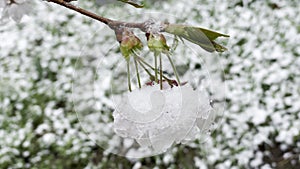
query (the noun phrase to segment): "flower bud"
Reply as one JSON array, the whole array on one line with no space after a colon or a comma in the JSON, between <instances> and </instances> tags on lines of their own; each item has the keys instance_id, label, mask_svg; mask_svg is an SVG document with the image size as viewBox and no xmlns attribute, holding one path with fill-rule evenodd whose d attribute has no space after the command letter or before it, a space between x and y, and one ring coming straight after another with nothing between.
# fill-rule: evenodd
<instances>
[{"instance_id":1,"label":"flower bud","mask_svg":"<svg viewBox=\"0 0 300 169\"><path fill-rule=\"evenodd\" d=\"M128 59L129 57L132 53L142 49L143 45L139 38L133 34L133 32L126 30L124 30L122 34L122 38L120 44L120 48L122 55L126 58L124 59Z\"/></svg>"},{"instance_id":2,"label":"flower bud","mask_svg":"<svg viewBox=\"0 0 300 169\"><path fill-rule=\"evenodd\" d=\"M160 52L167 53L169 50L169 46L167 45L165 37L161 34L146 33L148 34L146 34L148 42L148 46L150 50L150 51L158 53L162 53Z\"/></svg>"}]
</instances>

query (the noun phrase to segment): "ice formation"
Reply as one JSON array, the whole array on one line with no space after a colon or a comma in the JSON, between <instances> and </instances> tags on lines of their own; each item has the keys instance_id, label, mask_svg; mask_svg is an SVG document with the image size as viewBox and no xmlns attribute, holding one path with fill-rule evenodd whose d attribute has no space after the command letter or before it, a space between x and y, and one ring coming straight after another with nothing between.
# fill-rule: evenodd
<instances>
[{"instance_id":1,"label":"ice formation","mask_svg":"<svg viewBox=\"0 0 300 169\"><path fill-rule=\"evenodd\" d=\"M147 32L156 34L162 31L164 28L162 23L155 20L151 18L152 19L149 19L144 23L145 25L144 24L146 31Z\"/></svg>"},{"instance_id":2,"label":"ice formation","mask_svg":"<svg viewBox=\"0 0 300 169\"><path fill-rule=\"evenodd\" d=\"M185 143L194 140L197 134L209 129L213 115L211 107L209 103L209 99L201 94L197 90L193 90L191 86L187 85L177 87L177 86L171 88L164 84L164 90L160 90L159 84L151 86L145 86L140 89L137 89L131 92L126 93L118 103L113 115L114 119L114 129L117 135L126 138L133 138L142 147L149 147L157 153L166 151L169 148L174 144Z\"/></svg>"}]
</instances>

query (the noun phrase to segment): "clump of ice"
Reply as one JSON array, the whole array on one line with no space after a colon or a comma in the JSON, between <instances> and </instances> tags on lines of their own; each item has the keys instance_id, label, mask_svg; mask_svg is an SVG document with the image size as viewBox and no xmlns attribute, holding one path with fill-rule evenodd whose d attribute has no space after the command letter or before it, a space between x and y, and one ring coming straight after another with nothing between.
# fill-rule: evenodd
<instances>
[{"instance_id":1,"label":"clump of ice","mask_svg":"<svg viewBox=\"0 0 300 169\"><path fill-rule=\"evenodd\" d=\"M114 130L116 134L122 137L135 139L138 144L142 147L150 147L157 153L166 151L169 148L174 144L185 143L194 140L197 133L199 133L208 129L212 121L211 119L212 115L211 109L208 98L203 96L199 97L200 93L188 85L165 88L161 91L159 84L151 86L145 86L141 89L137 89L131 92L126 93L119 102L113 114L114 120Z\"/></svg>"},{"instance_id":2,"label":"clump of ice","mask_svg":"<svg viewBox=\"0 0 300 169\"><path fill-rule=\"evenodd\" d=\"M146 32L153 33L155 34L161 32L164 28L163 29L163 24L159 21L157 21L153 19L149 19L145 22L144 23L144 27L145 25Z\"/></svg>"}]
</instances>

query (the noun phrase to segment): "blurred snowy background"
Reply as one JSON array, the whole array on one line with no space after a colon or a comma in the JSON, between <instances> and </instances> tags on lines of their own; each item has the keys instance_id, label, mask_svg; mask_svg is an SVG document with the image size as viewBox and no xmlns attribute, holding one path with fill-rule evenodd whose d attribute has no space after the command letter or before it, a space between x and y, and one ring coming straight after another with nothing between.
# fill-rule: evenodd
<instances>
[{"instance_id":1,"label":"blurred snowy background","mask_svg":"<svg viewBox=\"0 0 300 169\"><path fill-rule=\"evenodd\" d=\"M195 141L193 144L177 146L167 153L142 159L129 159L109 153L116 142L107 128L112 121L110 93L121 93L112 86L121 84L126 78L120 69L114 69L121 57L113 32L102 24L53 4L36 1L33 12L19 23L9 22L2 23L0 27L0 168L167 168L236 169L263 168L293 169L300 168L300 63L300 18L299 3L295 0L270 0L262 1L258 0L208 1L201 0L177 1L173 0L161 1L145 1L145 9L137 9L128 5L111 3L99 6L93 1L80 1L78 5L107 17L129 21L145 21L149 15L144 13L164 13L158 19L171 18L169 22L187 23L208 28L229 34L231 39L224 41L229 51L216 57L223 66L222 70L210 60L210 54L201 58L208 68L225 87L225 109L220 127L213 131L204 143ZM177 58L186 64L180 68L198 72L205 71L197 59L182 55ZM101 133L101 138L86 132L86 131L97 130L96 134ZM184 54L185 49L183 44L179 44L178 50ZM84 118L86 126L82 127L78 119ZM101 147L94 143L95 138Z\"/></svg>"}]
</instances>

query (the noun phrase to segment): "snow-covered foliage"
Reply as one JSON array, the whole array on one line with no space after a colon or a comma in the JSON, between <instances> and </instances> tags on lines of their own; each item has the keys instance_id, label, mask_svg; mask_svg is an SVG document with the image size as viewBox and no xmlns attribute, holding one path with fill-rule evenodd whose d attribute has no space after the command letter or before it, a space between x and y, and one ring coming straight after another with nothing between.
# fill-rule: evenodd
<instances>
[{"instance_id":1,"label":"snow-covered foliage","mask_svg":"<svg viewBox=\"0 0 300 169\"><path fill-rule=\"evenodd\" d=\"M100 7L91 2L79 1L79 5L110 18L132 21L146 21L151 15L156 20L168 19L169 23L185 23L190 25L201 26L229 34L231 36L226 47L230 50L219 56L208 54L198 47L188 42L184 44L180 42L173 56L178 72L183 79L192 79L189 84L194 87L204 86L213 98L225 105L224 117L217 113L222 122L204 142L197 140L181 146L175 146L166 153L161 155L142 159L128 159L110 154L121 152L126 154L130 147L136 146L135 142L115 136L113 128L114 96L120 94L127 90L125 69L113 31L101 24L57 6L40 1L35 1L34 11L37 15L25 16L20 23L6 22L0 25L0 168L154 168L265 168L299 168L300 138L300 70L300 36L300 14L298 1L289 0L283 1L274 0L260 1L256 0L212 1L197 0L181 1L166 1L151 5L151 9L137 9L127 5L115 7L111 4L104 7ZM189 49L196 51L196 55L191 53ZM170 36L167 43L172 43ZM144 35L137 34L143 39Z\"/></svg>"},{"instance_id":2,"label":"snow-covered foliage","mask_svg":"<svg viewBox=\"0 0 300 169\"><path fill-rule=\"evenodd\" d=\"M11 18L14 20L18 22L19 21L22 19L23 15L28 14L31 10L33 5L31 1L27 0L0 0L1 21L2 20L7 18Z\"/></svg>"}]
</instances>

